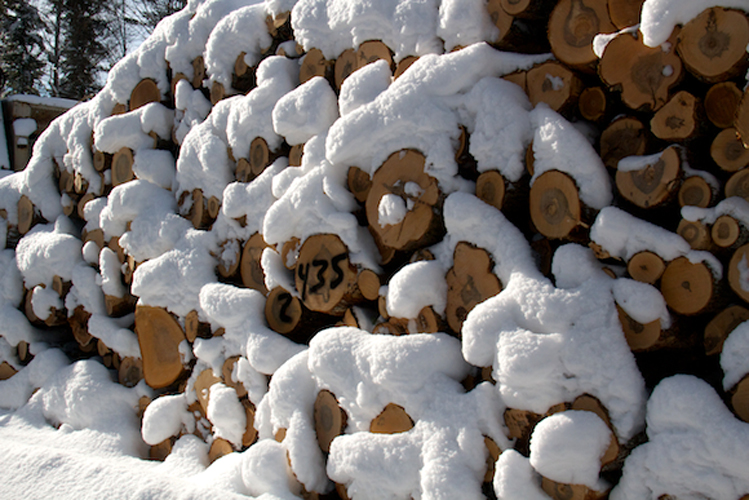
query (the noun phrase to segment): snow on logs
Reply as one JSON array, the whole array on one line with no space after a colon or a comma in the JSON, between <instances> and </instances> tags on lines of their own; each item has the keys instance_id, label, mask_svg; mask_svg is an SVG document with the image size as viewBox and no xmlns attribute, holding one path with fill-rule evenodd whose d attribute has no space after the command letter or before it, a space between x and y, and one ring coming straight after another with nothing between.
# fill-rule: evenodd
<instances>
[{"instance_id":1,"label":"snow on logs","mask_svg":"<svg viewBox=\"0 0 749 500\"><path fill-rule=\"evenodd\" d=\"M749 249L749 97L744 89L748 41L746 12L715 5L695 12L668 33L646 21L660 2L617 0L494 0L466 9L460 2L411 3L397 14L359 2L362 12L346 18L337 1L301 0L295 7L277 1L245 7L221 1L183 13L191 38L172 25L119 68L101 95L57 123L25 173L0 181L0 213L6 232L7 257L15 260L17 291L0 293L0 313L25 326L0 337L0 379L15 377L32 359L38 332L68 330L86 356L100 356L126 386L148 385L155 391L141 427L154 457L164 458L183 435L192 434L209 443L208 461L241 449L258 461L274 455L297 493L313 496L336 490L341 498L360 498L377 488L394 497L480 497L480 477L501 497L507 482L529 478L526 487L554 498L601 498L625 488L637 489L639 452L628 455L668 394L656 389L646 410L646 392L657 385L679 356L700 351L726 374L715 386L740 418L749 420L749 368L745 364ZM387 469L390 446L409 461L398 470ZM660 428L648 428L649 450L663 446ZM38 264L45 249L65 260L57 266ZM624 464L621 485L611 490L601 479L617 478ZM710 371L708 364L684 368L696 374ZM658 492L681 493L673 483Z\"/></svg>"}]
</instances>

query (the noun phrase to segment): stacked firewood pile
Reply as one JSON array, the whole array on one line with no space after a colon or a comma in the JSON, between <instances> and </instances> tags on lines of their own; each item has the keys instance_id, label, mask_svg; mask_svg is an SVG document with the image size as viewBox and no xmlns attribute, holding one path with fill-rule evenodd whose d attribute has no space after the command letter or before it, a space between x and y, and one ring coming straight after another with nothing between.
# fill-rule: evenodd
<instances>
[{"instance_id":1,"label":"stacked firewood pile","mask_svg":"<svg viewBox=\"0 0 749 500\"><path fill-rule=\"evenodd\" d=\"M180 397L195 420L152 446L152 458L165 458L179 435L192 432L210 443L211 459L252 446L257 437L252 386L269 378L249 369L244 348L226 348L208 364L199 352L217 338L229 345L241 326L206 310L204 293L178 289L179 282L162 285L184 299L179 307L144 299L150 293L136 277L167 252L127 251L147 216L172 211L161 232L139 236L158 240L171 230L196 238L207 232L216 236L205 252L172 250L176 268L199 259L218 283L259 292L264 298L265 327L303 346L324 328L342 324L379 334L449 333L459 339L470 311L506 287L495 270L497 256L471 242L458 241L444 279L448 293L444 309L428 305L410 317L400 317L387 297L392 277L407 264L436 260L433 249L447 234L442 212L448 194L429 170L424 153L411 149L395 151L371 174L363 167L349 166L345 183L356 202L353 213L373 261L352 256L351 241L331 232L268 242L261 223L277 173L305 164L306 141L261 131L274 128L269 113L258 118L257 134L204 163L204 175L189 177L179 169L193 147L181 126L196 107L179 96L203 103L204 132L219 137L228 99L264 89L257 67L272 55L298 66L298 83L323 81L337 97L351 75L372 62L383 61L395 82L419 59L411 54L395 59L395 49L376 39L346 49L333 61L319 49L295 43L291 13L269 14L259 59L250 65L239 46L230 79L211 74L201 53L188 68L169 69L159 78L144 78L132 88L129 99L112 103L110 117L138 117L151 128L119 139L116 130L91 130L90 150L55 152L52 172L67 223L52 224L26 192L2 212L8 228L7 249L49 245L33 235L53 234L59 247L77 244L103 295L98 300L82 297L82 278L65 269L43 279L30 279L32 263L21 269L25 286L18 307L38 332L70 332L82 356L96 356L118 373L120 383L132 388L143 380L154 392L143 397L141 410L148 413L165 397ZM613 199L602 204L585 197L575 168L535 170L547 160L532 142L527 148L524 173L511 180L499 170L477 169L468 128L460 128L454 155L462 179L475 185L475 196L498 210L521 231L534 252L540 272L551 278L553 252L570 241L592 248L606 273L652 285L660 291L672 318L642 323L619 306L620 324L649 389L672 373L697 374L722 391L719 361L722 346L736 326L749 318L749 168L749 94L743 90L748 63L749 15L742 11L711 6L656 47L646 46L637 27L643 0L488 0L485 9L501 35L489 41L497 50L554 55L502 78L520 86L533 106L547 107L586 132L613 188ZM620 444L605 404L587 393L548 409L547 415L509 407L503 418L517 449L527 454L533 427L546 416L570 409L591 410L612 429L612 445L602 460L602 471L615 479L637 438ZM347 416L331 391L321 390L314 404L315 427L321 451L327 453L334 438L345 431ZM210 398L225 398L228 390L245 416L246 430L240 437L225 433ZM369 426L372 433L401 433L415 424L401 405L390 403ZM608 492L544 479L543 490L553 498L604 498ZM749 374L721 394L739 418L749 422ZM103 213L128 204L138 182L160 185L145 209L111 215L105 228ZM6 380L33 359L30 339L13 344L15 357L0 364L0 376ZM258 194L257 217L234 206L223 190L228 185ZM468 392L483 380L493 383L490 367L477 367L464 384ZM88 154L88 171L67 168L65 156ZM487 436L486 445L491 454L485 481L491 481L499 446ZM639 243L623 248L609 235L618 222L622 233ZM176 164L176 178L162 175L149 164ZM384 206L403 213L383 221ZM203 286L211 281L201 269L195 279ZM348 498L344 485L337 486L338 496ZM226 166L209 171L211 160ZM286 429L281 428L275 438L282 442ZM139 349L130 348L136 335Z\"/></svg>"}]
</instances>

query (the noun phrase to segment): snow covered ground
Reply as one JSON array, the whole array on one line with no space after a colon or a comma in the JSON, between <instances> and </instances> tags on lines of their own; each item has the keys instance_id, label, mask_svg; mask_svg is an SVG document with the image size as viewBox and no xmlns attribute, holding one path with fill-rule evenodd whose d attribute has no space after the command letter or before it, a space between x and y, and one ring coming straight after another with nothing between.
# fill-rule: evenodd
<instances>
[{"instance_id":1,"label":"snow covered ground","mask_svg":"<svg viewBox=\"0 0 749 500\"><path fill-rule=\"evenodd\" d=\"M535 163L531 183L548 170L561 170L574 179L584 204L599 211L590 238L615 256L626 258L645 248L671 260L679 256L709 263L718 278L723 268L711 254L692 251L683 239L615 208L609 174L584 131L545 105L533 106L519 87L499 78L552 57L501 52L486 44L498 35L482 0L190 0L186 8L162 22L151 37L113 69L103 91L55 121L37 141L28 169L0 180L1 232L7 247L0 254L0 359L18 372L0 383L0 476L4 498L237 498L286 499L331 494L339 483L352 498L483 499L487 488L502 499L548 499L541 478L610 493L612 499L705 498L736 500L749 493L749 426L731 414L713 387L692 375L676 375L649 389L622 332L616 306L639 322L670 326L672 317L658 288L608 273L589 247L571 243L558 247L552 263L553 280L540 272L526 236L499 211L474 197L475 183L460 176L454 151L465 126L478 172L496 169L512 183L523 177L525 152L532 140ZM362 328L332 327L317 333L307 346L295 343L267 327L262 292L218 281L216 266L233 263L239 243L260 232L268 245L261 258L266 289L281 285L295 297L299 295L279 250L285 243L324 232L339 235L356 267L381 273L383 266L373 235L358 223L356 198L347 188L347 170L354 164L371 176L394 151L419 149L443 196L444 239L428 248L435 259L405 264L380 291L392 316L414 321L425 307L445 313L448 271L461 241L487 250L503 291L477 305L467 316L459 339L448 334L374 335ZM124 357L142 357L131 313L116 319L107 314L107 300L133 294L140 305L164 308L184 327L191 312L221 335L180 344L181 359L193 369L183 388L167 394L141 383L125 388L97 357L81 360L57 330L31 325L23 311L24 288L33 289L29 308L41 319L58 310L89 312L88 332ZM408 56L421 56L397 81L382 61L351 74L337 94L322 77L299 84L300 60L261 54L271 42L264 19L290 10L296 41L331 58L370 39L383 40L393 51L396 62ZM743 0L645 0L640 28L648 44L659 46L674 29L712 4L749 9ZM541 413L585 395L597 398L607 415L567 408L543 419L534 429L526 455L515 450L503 417L506 408ZM302 165L293 168L282 155L249 184L235 181L236 161L249 159L251 141L260 136L271 149L304 143ZM324 454L316 439L314 404L320 390L332 391L347 416L346 429ZM154 102L128 113L111 115L143 78L153 79L165 101L172 91L166 68L187 77L174 85L174 109ZM747 327L743 326L727 341L721 361L727 390L749 372ZM135 180L111 188L111 171L101 175L94 165L92 147L107 154L132 149ZM70 201L54 177L56 169L78 177L96 197L85 205L82 218L65 214ZM406 433L369 433L370 424L390 402L403 408L415 424ZM196 188L222 205L210 229L195 229L188 217ZM205 58L206 87L220 82L230 95L213 106L202 91L190 86L197 56ZM137 266L127 289L116 252L82 236L84 232L115 239ZM255 67L257 85L246 95L230 89L235 62L243 51L245 64ZM621 479L600 474L602 458L613 444L622 449L639 444L624 461ZM238 359L230 377L211 386L201 418L198 375L209 369L218 376L230 358ZM44 220L16 242L21 196L28 198ZM414 206L398 198L378 205L379 224L398 224ZM247 421L244 399L234 389L241 382L254 409L258 441L248 447L243 442ZM749 213L745 202L733 200L706 213L684 212L693 219ZM164 462L146 460L150 446L178 436ZM503 451L486 486L487 437ZM236 450L209 464L209 446L221 438ZM492 377L468 389L461 383L485 366ZM179 155L154 148L155 138L180 144ZM19 361L17 347L23 341L35 356L27 366ZM54 291L57 277L71 286L64 298ZM419 186L406 186L413 202L424 194ZM140 417L142 398L153 400Z\"/></svg>"}]
</instances>

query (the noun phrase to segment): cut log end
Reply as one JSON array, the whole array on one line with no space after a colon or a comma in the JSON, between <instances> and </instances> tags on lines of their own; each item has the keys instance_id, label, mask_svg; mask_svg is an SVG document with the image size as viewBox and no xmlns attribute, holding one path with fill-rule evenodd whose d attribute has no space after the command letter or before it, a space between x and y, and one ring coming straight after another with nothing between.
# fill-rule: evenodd
<instances>
[{"instance_id":1,"label":"cut log end","mask_svg":"<svg viewBox=\"0 0 749 500\"><path fill-rule=\"evenodd\" d=\"M709 250L712 244L711 231L706 225L698 221L690 221L682 219L679 224L676 232L689 243L690 247L694 250Z\"/></svg>"},{"instance_id":2,"label":"cut log end","mask_svg":"<svg viewBox=\"0 0 749 500\"><path fill-rule=\"evenodd\" d=\"M265 314L269 327L280 334L287 335L291 334L297 330L301 323L303 311L301 301L279 286L270 291L266 300L265 310Z\"/></svg>"},{"instance_id":3,"label":"cut log end","mask_svg":"<svg viewBox=\"0 0 749 500\"><path fill-rule=\"evenodd\" d=\"M606 2L597 0L560 0L554 8L549 19L548 36L552 51L556 58L569 66L587 69L591 65L598 59L592 48L593 38L600 33L610 33L617 30L610 20Z\"/></svg>"},{"instance_id":4,"label":"cut log end","mask_svg":"<svg viewBox=\"0 0 749 500\"><path fill-rule=\"evenodd\" d=\"M366 202L370 190L372 186L372 181L368 173L357 167L353 166L348 169L347 182L349 190L360 203Z\"/></svg>"},{"instance_id":5,"label":"cut log end","mask_svg":"<svg viewBox=\"0 0 749 500\"><path fill-rule=\"evenodd\" d=\"M243 285L247 287L258 291L267 296L268 291L265 285L265 277L261 262L262 254L267 246L261 234L255 232L245 244L243 248L240 266L240 273Z\"/></svg>"},{"instance_id":6,"label":"cut log end","mask_svg":"<svg viewBox=\"0 0 749 500\"><path fill-rule=\"evenodd\" d=\"M499 210L503 208L506 189L504 177L497 170L492 170L481 173L476 181L476 196L483 201Z\"/></svg>"},{"instance_id":7,"label":"cut log end","mask_svg":"<svg viewBox=\"0 0 749 500\"><path fill-rule=\"evenodd\" d=\"M665 301L671 309L680 314L691 315L706 312L710 304L714 299L715 292L714 279L711 271L704 262L692 263L685 257L679 257L668 264L662 276L660 288Z\"/></svg>"},{"instance_id":8,"label":"cut log end","mask_svg":"<svg viewBox=\"0 0 749 500\"><path fill-rule=\"evenodd\" d=\"M658 159L638 170L628 171L618 170L615 177L616 185L620 194L631 203L638 207L648 209L664 205L677 193L680 186L680 180L683 174L681 167L681 159L677 149L673 147L669 147L661 153Z\"/></svg>"},{"instance_id":9,"label":"cut log end","mask_svg":"<svg viewBox=\"0 0 749 500\"><path fill-rule=\"evenodd\" d=\"M711 145L710 150L711 157L722 170L729 172L735 172L740 170L749 165L749 149L744 144L735 128L729 127L717 134Z\"/></svg>"},{"instance_id":10,"label":"cut log end","mask_svg":"<svg viewBox=\"0 0 749 500\"><path fill-rule=\"evenodd\" d=\"M334 438L342 434L346 424L346 414L340 407L334 395L329 390L321 390L318 394L314 406L314 415L315 427L318 443L323 452L328 453L330 449L330 445Z\"/></svg>"},{"instance_id":11,"label":"cut log end","mask_svg":"<svg viewBox=\"0 0 749 500\"><path fill-rule=\"evenodd\" d=\"M745 244L736 250L730 260L728 272L728 279L731 289L744 301L749 302L749 282L746 276L746 271L749 266L749 244Z\"/></svg>"},{"instance_id":12,"label":"cut log end","mask_svg":"<svg viewBox=\"0 0 749 500\"><path fill-rule=\"evenodd\" d=\"M578 99L578 106L580 114L583 118L592 122L597 122L605 116L608 107L607 96L603 88L599 87L588 87L583 89Z\"/></svg>"},{"instance_id":13,"label":"cut log end","mask_svg":"<svg viewBox=\"0 0 749 500\"><path fill-rule=\"evenodd\" d=\"M654 284L660 279L666 267L666 265L661 257L654 253L649 251L641 251L633 256L629 261L627 265L627 270L632 279L645 283Z\"/></svg>"},{"instance_id":14,"label":"cut log end","mask_svg":"<svg viewBox=\"0 0 749 500\"><path fill-rule=\"evenodd\" d=\"M632 352L641 352L649 350L656 345L661 335L662 331L660 320L644 324L640 323L629 316L621 307L617 305L617 309L621 326L628 344Z\"/></svg>"},{"instance_id":15,"label":"cut log end","mask_svg":"<svg viewBox=\"0 0 749 500\"><path fill-rule=\"evenodd\" d=\"M251 172L255 177L261 174L271 162L271 153L266 141L261 137L257 137L251 142L250 149L250 154L249 161Z\"/></svg>"},{"instance_id":16,"label":"cut log end","mask_svg":"<svg viewBox=\"0 0 749 500\"><path fill-rule=\"evenodd\" d=\"M384 60L392 68L393 63L391 51L382 41L376 40L371 40L365 42L360 45L356 53L357 63L359 69L366 65L379 60Z\"/></svg>"},{"instance_id":17,"label":"cut log end","mask_svg":"<svg viewBox=\"0 0 749 500\"><path fill-rule=\"evenodd\" d=\"M679 189L677 198L680 206L694 206L702 208L706 208L711 205L713 197L713 191L711 187L703 177L697 175L686 178Z\"/></svg>"},{"instance_id":18,"label":"cut log end","mask_svg":"<svg viewBox=\"0 0 749 500\"><path fill-rule=\"evenodd\" d=\"M127 182L134 178L132 167L134 162L133 153L129 148L125 147L113 155L112 162L111 172L112 184L114 187Z\"/></svg>"},{"instance_id":19,"label":"cut log end","mask_svg":"<svg viewBox=\"0 0 749 500\"><path fill-rule=\"evenodd\" d=\"M161 93L155 81L151 79L142 79L135 87L131 93L129 104L130 111L137 109L147 104L161 101Z\"/></svg>"},{"instance_id":20,"label":"cut log end","mask_svg":"<svg viewBox=\"0 0 749 500\"><path fill-rule=\"evenodd\" d=\"M305 306L310 310L335 315L343 314L348 307L356 299L352 296L357 280L356 268L350 263L348 249L338 235L330 234L317 234L308 238L301 246L295 272L295 285Z\"/></svg>"},{"instance_id":21,"label":"cut log end","mask_svg":"<svg viewBox=\"0 0 749 500\"><path fill-rule=\"evenodd\" d=\"M712 356L721 353L725 339L737 326L745 321L749 320L749 309L739 305L732 305L719 312L706 326L704 332L704 346L706 356Z\"/></svg>"},{"instance_id":22,"label":"cut log end","mask_svg":"<svg viewBox=\"0 0 749 500\"><path fill-rule=\"evenodd\" d=\"M707 117L714 125L722 129L732 127L736 116L738 107L743 93L733 81L728 81L715 84L705 93L704 106Z\"/></svg>"},{"instance_id":23,"label":"cut log end","mask_svg":"<svg viewBox=\"0 0 749 500\"><path fill-rule=\"evenodd\" d=\"M577 187L573 179L563 172L553 170L545 172L536 179L530 190L530 213L531 219L538 232L551 239L560 239L568 237L581 223L582 208Z\"/></svg>"},{"instance_id":24,"label":"cut log end","mask_svg":"<svg viewBox=\"0 0 749 500\"><path fill-rule=\"evenodd\" d=\"M445 312L448 324L455 333L460 332L463 324L469 312L479 303L499 293L502 288L501 282L493 272L494 262L490 254L485 250L460 241L455 248L453 256L453 267L447 272L446 279L448 288Z\"/></svg>"},{"instance_id":25,"label":"cut log end","mask_svg":"<svg viewBox=\"0 0 749 500\"><path fill-rule=\"evenodd\" d=\"M321 50L312 47L305 55L302 60L299 75L299 79L302 84L317 76L326 77L330 63L330 62L326 60Z\"/></svg>"},{"instance_id":26,"label":"cut log end","mask_svg":"<svg viewBox=\"0 0 749 500\"><path fill-rule=\"evenodd\" d=\"M578 103L578 99L583 87L582 82L578 76L564 65L556 61L549 61L535 66L527 72L527 91L529 99L534 106L541 102L545 103L552 109L560 113L564 113Z\"/></svg>"},{"instance_id":27,"label":"cut log end","mask_svg":"<svg viewBox=\"0 0 749 500\"><path fill-rule=\"evenodd\" d=\"M148 385L153 388L161 388L168 387L179 379L184 372L184 368L180 351L180 343L185 340L184 332L175 318L165 310L157 307L145 306L137 306L135 312L135 327L142 355L144 377Z\"/></svg>"},{"instance_id":28,"label":"cut log end","mask_svg":"<svg viewBox=\"0 0 749 500\"><path fill-rule=\"evenodd\" d=\"M667 141L682 141L696 137L701 123L700 110L701 103L691 94L685 91L681 91L672 96L654 115L650 122L651 130L657 138Z\"/></svg>"},{"instance_id":29,"label":"cut log end","mask_svg":"<svg viewBox=\"0 0 749 500\"><path fill-rule=\"evenodd\" d=\"M379 415L373 419L370 425L370 432L374 433L389 434L403 433L413 428L414 423L403 407L390 402Z\"/></svg>"},{"instance_id":30,"label":"cut log end","mask_svg":"<svg viewBox=\"0 0 749 500\"><path fill-rule=\"evenodd\" d=\"M722 215L716 220L711 229L711 234L712 240L718 247L725 248L731 247L733 245L737 242L741 233L741 226L737 220L728 215Z\"/></svg>"},{"instance_id":31,"label":"cut log end","mask_svg":"<svg viewBox=\"0 0 749 500\"><path fill-rule=\"evenodd\" d=\"M733 196L738 196L743 198L749 202L749 169L742 169L733 174L726 183L724 189L726 198Z\"/></svg>"},{"instance_id":32,"label":"cut log end","mask_svg":"<svg viewBox=\"0 0 749 500\"><path fill-rule=\"evenodd\" d=\"M648 143L648 132L643 123L636 118L625 116L612 121L601 133L600 144L600 153L605 165L612 169L616 169L620 160L625 157L632 156L640 156L646 154Z\"/></svg>"},{"instance_id":33,"label":"cut log end","mask_svg":"<svg viewBox=\"0 0 749 500\"><path fill-rule=\"evenodd\" d=\"M340 89L343 82L350 75L359 68L359 63L356 50L349 48L340 54L336 60L334 68L334 80L336 88Z\"/></svg>"},{"instance_id":34,"label":"cut log end","mask_svg":"<svg viewBox=\"0 0 749 500\"><path fill-rule=\"evenodd\" d=\"M29 231L34 224L35 220L35 211L34 206L30 199L25 195L21 195L17 204L18 222L18 226L17 226L19 234L24 235Z\"/></svg>"}]
</instances>

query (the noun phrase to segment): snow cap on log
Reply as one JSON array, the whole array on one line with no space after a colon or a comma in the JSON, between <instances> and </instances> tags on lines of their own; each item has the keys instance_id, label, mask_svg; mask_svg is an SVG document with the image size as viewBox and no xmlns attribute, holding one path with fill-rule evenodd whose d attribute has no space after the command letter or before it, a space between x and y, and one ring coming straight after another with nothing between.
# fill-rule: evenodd
<instances>
[{"instance_id":1,"label":"snow cap on log","mask_svg":"<svg viewBox=\"0 0 749 500\"><path fill-rule=\"evenodd\" d=\"M385 60L379 60L363 67L348 76L341 86L338 104L341 116L347 115L358 108L373 101L383 92L387 89L392 80L392 74L389 66Z\"/></svg>"},{"instance_id":2,"label":"snow cap on log","mask_svg":"<svg viewBox=\"0 0 749 500\"><path fill-rule=\"evenodd\" d=\"M337 98L329 83L323 77L315 77L285 95L276 103L272 114L274 131L279 135L285 137L288 144L293 145L305 143L314 136L326 131L338 117L338 109Z\"/></svg>"}]
</instances>

